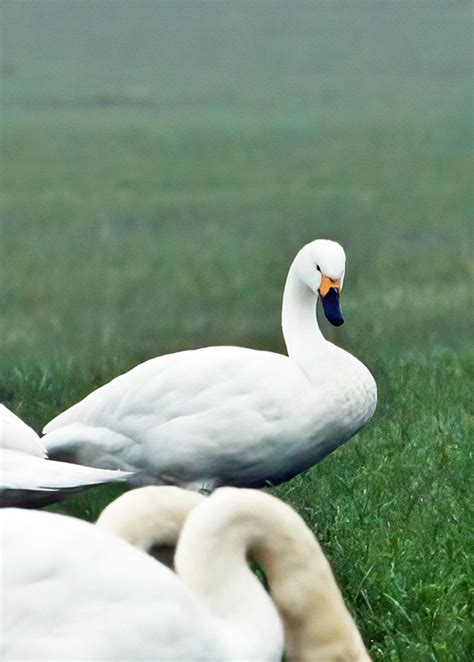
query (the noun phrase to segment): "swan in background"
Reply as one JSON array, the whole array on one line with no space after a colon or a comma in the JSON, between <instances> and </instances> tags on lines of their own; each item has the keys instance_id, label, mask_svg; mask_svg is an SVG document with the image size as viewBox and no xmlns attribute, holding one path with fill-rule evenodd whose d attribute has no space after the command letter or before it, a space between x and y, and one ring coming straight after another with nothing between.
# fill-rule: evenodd
<instances>
[{"instance_id":1,"label":"swan in background","mask_svg":"<svg viewBox=\"0 0 474 662\"><path fill-rule=\"evenodd\" d=\"M31 660L127 659L140 660L255 660L280 662L285 639L286 659L290 662L365 662L369 659L355 624L349 615L324 554L302 519L287 505L266 493L223 487L208 498L186 494L176 488L157 487L138 490L134 498L121 497L96 526L58 514L7 509L0 513L3 540L2 625L0 656L7 662L14 659ZM123 535L140 546L173 541L183 526L176 549L176 574L115 535ZM248 555L257 561L267 575L271 598L246 563ZM147 519L154 506L156 511L151 520ZM129 528L135 518L135 532Z\"/></svg>"},{"instance_id":2,"label":"swan in background","mask_svg":"<svg viewBox=\"0 0 474 662\"><path fill-rule=\"evenodd\" d=\"M0 404L0 506L38 507L59 501L72 493L97 484L125 479L132 474L117 471L104 470L48 460L47 453L36 432L2 404Z\"/></svg>"},{"instance_id":3,"label":"swan in background","mask_svg":"<svg viewBox=\"0 0 474 662\"><path fill-rule=\"evenodd\" d=\"M325 340L318 326L315 309L319 297L328 321L337 326L344 322L338 300L345 273L345 253L340 245L330 240L317 240L301 248L291 266L284 290L281 324L289 356L237 347L209 347L162 356L143 363L98 389L46 425L43 441L51 457L80 464L136 472L132 480L136 484L172 484L210 491L221 485L257 487L285 481L319 461L352 436L372 418L376 404L376 384L368 369L351 354Z\"/></svg>"}]
</instances>

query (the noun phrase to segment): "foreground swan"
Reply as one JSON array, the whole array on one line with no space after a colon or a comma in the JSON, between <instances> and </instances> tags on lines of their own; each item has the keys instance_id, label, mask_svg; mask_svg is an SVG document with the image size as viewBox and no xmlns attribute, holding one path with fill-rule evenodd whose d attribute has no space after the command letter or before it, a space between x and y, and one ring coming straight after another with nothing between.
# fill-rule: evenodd
<instances>
[{"instance_id":1,"label":"foreground swan","mask_svg":"<svg viewBox=\"0 0 474 662\"><path fill-rule=\"evenodd\" d=\"M210 661L243 660L280 661L284 646L289 662L364 662L369 660L356 626L346 609L324 554L301 518L288 506L267 494L225 487L207 499L176 494L171 497L180 504L173 511L170 500L159 510L159 492L138 495L133 504L125 497L122 521L118 509L101 524L110 531L127 531L134 518L144 530L135 541L173 542L183 518L185 523L176 549L177 576L138 549L85 522L54 514L7 509L0 513L3 551L2 610L0 656L2 660L154 660ZM247 565L247 554L256 559L266 573L274 603ZM155 519L152 529L146 515L152 497L161 516L177 517L178 526Z\"/></svg>"},{"instance_id":2,"label":"foreground swan","mask_svg":"<svg viewBox=\"0 0 474 662\"><path fill-rule=\"evenodd\" d=\"M10 506L37 507L49 504L60 500L72 493L97 484L126 479L130 474L122 472L103 470L47 460L46 451L36 432L0 403L0 507Z\"/></svg>"},{"instance_id":3,"label":"foreground swan","mask_svg":"<svg viewBox=\"0 0 474 662\"><path fill-rule=\"evenodd\" d=\"M338 327L343 321L338 301L345 271L345 255L341 246L333 241L317 240L304 247L297 255L288 273L283 300L282 325L289 356L237 347L213 347L181 352L152 359L113 380L58 416L45 427L44 443L53 458L101 467L137 471L134 481L138 484L159 483L211 490L221 485L258 486L285 481L320 460L357 432L373 415L376 404L376 387L373 377L364 365L349 353L325 340L318 326L315 313L317 298L321 297L326 318Z\"/></svg>"}]
</instances>

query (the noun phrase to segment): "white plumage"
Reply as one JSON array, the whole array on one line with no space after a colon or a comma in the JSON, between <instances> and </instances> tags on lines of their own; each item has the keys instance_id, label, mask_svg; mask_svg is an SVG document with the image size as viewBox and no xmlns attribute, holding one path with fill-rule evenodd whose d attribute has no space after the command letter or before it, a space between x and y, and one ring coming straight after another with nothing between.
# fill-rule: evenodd
<instances>
[{"instance_id":1,"label":"white plumage","mask_svg":"<svg viewBox=\"0 0 474 662\"><path fill-rule=\"evenodd\" d=\"M224 660L226 651L225 642L215 635L215 622L212 616L170 570L139 550L83 521L51 513L7 509L0 513L2 532L2 630L0 656L5 662L16 660L35 662L99 660L103 662L121 660L167 661Z\"/></svg>"},{"instance_id":2,"label":"white plumage","mask_svg":"<svg viewBox=\"0 0 474 662\"><path fill-rule=\"evenodd\" d=\"M287 661L334 662L341 659L362 662L369 660L357 629L344 604L330 568L316 540L301 519L290 507L267 494L224 487L206 500L165 491L177 488L146 488L135 496L127 495L103 518L102 527L142 544L146 540L173 542L184 519L175 557L177 574L108 532L84 522L56 514L7 509L0 513L3 549L0 636L0 658L6 661L102 660L213 662L243 660L279 662L285 647ZM270 595L247 566L248 555L256 559L268 576ZM161 489L166 502L151 522L148 518L150 497L157 504ZM162 519L168 516L179 523L174 527ZM126 522L120 523L120 505Z\"/></svg>"},{"instance_id":3,"label":"white plumage","mask_svg":"<svg viewBox=\"0 0 474 662\"><path fill-rule=\"evenodd\" d=\"M35 431L0 403L0 507L11 506L36 507L60 500L71 493L101 483L122 480L128 477L129 473L105 470L48 460L46 450Z\"/></svg>"},{"instance_id":4,"label":"white plumage","mask_svg":"<svg viewBox=\"0 0 474 662\"><path fill-rule=\"evenodd\" d=\"M345 255L339 243L317 239L298 253L289 271L283 299L282 325L289 356L237 347L211 347L162 356L146 362L113 380L58 416L45 427L44 442L51 456L58 459L105 468L136 471L135 484L171 484L211 490L221 485L257 486L284 481L317 462L353 435L372 417L376 404L376 385L368 369L353 356L324 339L318 326L315 313L316 301L321 298L326 317L338 327L343 320L338 301L345 274Z\"/></svg>"}]
</instances>

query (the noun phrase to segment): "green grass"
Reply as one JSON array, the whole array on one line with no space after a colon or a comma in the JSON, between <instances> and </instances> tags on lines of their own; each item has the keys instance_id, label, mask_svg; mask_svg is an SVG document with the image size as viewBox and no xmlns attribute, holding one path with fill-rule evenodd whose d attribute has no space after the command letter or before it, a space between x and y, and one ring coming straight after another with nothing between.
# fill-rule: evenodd
<instances>
[{"instance_id":1,"label":"green grass","mask_svg":"<svg viewBox=\"0 0 474 662\"><path fill-rule=\"evenodd\" d=\"M153 355L208 344L238 344L283 352L279 321L282 288L288 267L300 245L319 236L341 240L349 258L343 300L347 324L340 330L324 327L328 337L360 356L377 378L380 402L375 419L363 432L319 465L275 491L301 513L319 536L375 660L472 660L468 553L472 552L469 518L470 419L472 270L470 169L472 158L468 3L334 2L329 3L35 2L3 2L1 231L0 399L38 430L55 414L120 372ZM122 488L104 487L70 499L58 509L92 520Z\"/></svg>"}]
</instances>

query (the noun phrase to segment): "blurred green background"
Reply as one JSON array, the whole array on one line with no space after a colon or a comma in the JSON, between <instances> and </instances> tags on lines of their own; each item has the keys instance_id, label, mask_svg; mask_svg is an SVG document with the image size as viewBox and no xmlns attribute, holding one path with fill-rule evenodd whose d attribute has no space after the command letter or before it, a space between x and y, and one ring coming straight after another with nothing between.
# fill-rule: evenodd
<instances>
[{"instance_id":1,"label":"blurred green background","mask_svg":"<svg viewBox=\"0 0 474 662\"><path fill-rule=\"evenodd\" d=\"M468 334L470 169L469 5L461 3L337 2L78 2L2 1L3 79L2 269L6 294L0 329L2 357L49 360L50 355L95 357L97 352L142 358L165 351L211 343L237 343L283 349L279 325L281 293L288 267L296 251L307 241L324 236L343 242L349 260L344 302L348 324L336 338L369 359L375 351L402 351L439 342L453 348L465 342Z\"/></svg>"},{"instance_id":2,"label":"blurred green background","mask_svg":"<svg viewBox=\"0 0 474 662\"><path fill-rule=\"evenodd\" d=\"M472 312L472 194L471 4L466 2L296 1L159 2L112 0L2 0L2 104L0 397L37 430L56 413L123 370L160 353L211 344L238 344L284 352L280 328L280 303L287 270L298 248L315 237L338 239L346 248L348 269L342 301L347 323L341 330L324 327L329 338L357 354L375 374L380 390L379 412L370 427L320 465L277 491L304 515L320 536L375 660L469 660L467 544L472 542L466 521L470 452L468 447ZM79 503L79 515L92 517L111 492Z\"/></svg>"}]
</instances>

